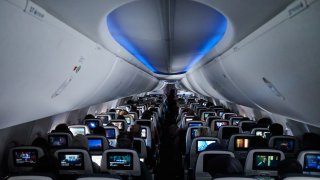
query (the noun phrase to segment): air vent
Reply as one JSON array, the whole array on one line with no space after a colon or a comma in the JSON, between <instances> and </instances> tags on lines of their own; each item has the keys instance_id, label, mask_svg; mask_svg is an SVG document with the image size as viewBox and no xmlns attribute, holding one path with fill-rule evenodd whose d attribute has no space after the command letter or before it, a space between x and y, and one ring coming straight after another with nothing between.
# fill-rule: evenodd
<instances>
[{"instance_id":1,"label":"air vent","mask_svg":"<svg viewBox=\"0 0 320 180\"><path fill-rule=\"evenodd\" d=\"M285 100L285 98L278 90L267 78L263 77L262 79L263 81L266 85L272 92L274 94L278 97L282 99L283 100Z\"/></svg>"}]
</instances>

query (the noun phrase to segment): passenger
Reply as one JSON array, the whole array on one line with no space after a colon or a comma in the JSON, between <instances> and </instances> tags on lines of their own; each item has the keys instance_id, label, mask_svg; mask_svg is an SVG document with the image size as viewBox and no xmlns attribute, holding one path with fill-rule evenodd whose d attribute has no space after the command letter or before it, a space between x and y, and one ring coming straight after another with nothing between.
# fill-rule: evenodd
<instances>
[{"instance_id":1,"label":"passenger","mask_svg":"<svg viewBox=\"0 0 320 180\"><path fill-rule=\"evenodd\" d=\"M213 106L215 105L211 102L208 102L206 105L207 109L208 108L212 106Z\"/></svg>"},{"instance_id":2,"label":"passenger","mask_svg":"<svg viewBox=\"0 0 320 180\"><path fill-rule=\"evenodd\" d=\"M212 177L231 176L235 176L239 175L239 176L243 175L243 168L240 162L235 158L231 157L228 155L220 155L211 159L206 162L205 166L208 167L207 171Z\"/></svg>"},{"instance_id":3,"label":"passenger","mask_svg":"<svg viewBox=\"0 0 320 180\"><path fill-rule=\"evenodd\" d=\"M120 110L118 114L118 115L125 116L123 115L128 115L128 112L125 110Z\"/></svg>"},{"instance_id":4,"label":"passenger","mask_svg":"<svg viewBox=\"0 0 320 180\"><path fill-rule=\"evenodd\" d=\"M117 140L117 148L126 149L133 149L133 142L134 138L132 134L129 132L122 132L118 135ZM147 167L143 162L139 161L140 162L141 174L141 179L148 180L152 180L152 177Z\"/></svg>"},{"instance_id":5,"label":"passenger","mask_svg":"<svg viewBox=\"0 0 320 180\"><path fill-rule=\"evenodd\" d=\"M254 136L251 138L250 145L251 143L250 148L251 149L255 149L264 148L268 148L268 142L267 142L268 140L263 138L262 136Z\"/></svg>"},{"instance_id":6,"label":"passenger","mask_svg":"<svg viewBox=\"0 0 320 180\"><path fill-rule=\"evenodd\" d=\"M70 147L72 148L83 149L88 151L88 144L87 139L84 135L78 134L74 137L73 137Z\"/></svg>"},{"instance_id":7,"label":"passenger","mask_svg":"<svg viewBox=\"0 0 320 180\"><path fill-rule=\"evenodd\" d=\"M141 119L149 119L150 120L151 119L153 115L152 111L148 110L144 111L141 117Z\"/></svg>"},{"instance_id":8,"label":"passenger","mask_svg":"<svg viewBox=\"0 0 320 180\"><path fill-rule=\"evenodd\" d=\"M295 159L285 159L281 161L280 161L278 165L278 173L279 179L283 179L286 175L295 174L302 174L303 170L301 164Z\"/></svg>"},{"instance_id":9,"label":"passenger","mask_svg":"<svg viewBox=\"0 0 320 180\"><path fill-rule=\"evenodd\" d=\"M100 135L106 137L106 132L104 128L100 126L93 129L93 134L98 135Z\"/></svg>"},{"instance_id":10,"label":"passenger","mask_svg":"<svg viewBox=\"0 0 320 180\"><path fill-rule=\"evenodd\" d=\"M269 118L265 118L267 117L263 118L262 118L258 120L257 124L257 128L270 128L268 127L272 124L272 120Z\"/></svg>"},{"instance_id":11,"label":"passenger","mask_svg":"<svg viewBox=\"0 0 320 180\"><path fill-rule=\"evenodd\" d=\"M273 136L278 136L283 135L283 126L281 124L277 123L274 123L269 126L270 135Z\"/></svg>"},{"instance_id":12,"label":"passenger","mask_svg":"<svg viewBox=\"0 0 320 180\"><path fill-rule=\"evenodd\" d=\"M58 124L55 129L55 130L52 131L53 133L56 132L68 133L72 136L70 137L73 137L73 135L71 131L69 129L67 124L63 123L62 124Z\"/></svg>"},{"instance_id":13,"label":"passenger","mask_svg":"<svg viewBox=\"0 0 320 180\"><path fill-rule=\"evenodd\" d=\"M212 143L207 146L204 151L221 150L226 150L226 148L222 145L220 143L216 142L217 143Z\"/></svg>"},{"instance_id":14,"label":"passenger","mask_svg":"<svg viewBox=\"0 0 320 180\"><path fill-rule=\"evenodd\" d=\"M305 133L302 137L302 150L320 150L320 145L319 138L320 140L320 135L313 133L307 132L309 133Z\"/></svg>"},{"instance_id":15,"label":"passenger","mask_svg":"<svg viewBox=\"0 0 320 180\"><path fill-rule=\"evenodd\" d=\"M47 140L41 137L37 137L36 140L35 138L31 145L33 146L40 147L43 151L45 155L49 155L50 153L50 145L47 141Z\"/></svg>"},{"instance_id":16,"label":"passenger","mask_svg":"<svg viewBox=\"0 0 320 180\"><path fill-rule=\"evenodd\" d=\"M95 116L91 114L87 114L84 119L95 119Z\"/></svg>"},{"instance_id":17,"label":"passenger","mask_svg":"<svg viewBox=\"0 0 320 180\"><path fill-rule=\"evenodd\" d=\"M130 127L130 131L133 136L137 138L141 138L141 126L139 124L135 124Z\"/></svg>"}]
</instances>

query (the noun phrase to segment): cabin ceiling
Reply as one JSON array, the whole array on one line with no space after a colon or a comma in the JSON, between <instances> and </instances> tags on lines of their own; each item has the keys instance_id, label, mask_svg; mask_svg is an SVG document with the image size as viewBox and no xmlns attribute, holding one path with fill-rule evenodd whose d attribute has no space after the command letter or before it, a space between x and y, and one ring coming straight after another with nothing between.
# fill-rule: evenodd
<instances>
[{"instance_id":1,"label":"cabin ceiling","mask_svg":"<svg viewBox=\"0 0 320 180\"><path fill-rule=\"evenodd\" d=\"M48 12L70 26L123 59L145 71L149 72L159 78L164 78L170 75L183 74L204 64L218 56L266 22L286 7L293 0L262 0L258 1L254 0L217 0L213 1L205 0L129 0L109 0L105 1L97 0L32 0L36 3L41 6Z\"/></svg>"}]
</instances>

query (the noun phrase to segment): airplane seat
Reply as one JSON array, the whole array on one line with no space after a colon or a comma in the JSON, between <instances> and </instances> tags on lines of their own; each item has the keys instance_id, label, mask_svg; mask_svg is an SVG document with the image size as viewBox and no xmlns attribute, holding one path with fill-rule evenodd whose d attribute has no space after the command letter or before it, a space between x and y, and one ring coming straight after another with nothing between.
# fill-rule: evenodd
<instances>
[{"instance_id":1,"label":"airplane seat","mask_svg":"<svg viewBox=\"0 0 320 180\"><path fill-rule=\"evenodd\" d=\"M218 138L212 137L197 137L192 140L192 142L190 150L189 167L189 169L191 169L195 167L195 163L199 153L205 150L206 150L207 146L213 143L220 143L220 140Z\"/></svg>"},{"instance_id":2,"label":"airplane seat","mask_svg":"<svg viewBox=\"0 0 320 180\"><path fill-rule=\"evenodd\" d=\"M31 146L20 146L18 147L14 147L9 150L8 159L8 169L10 173L15 173L13 174L20 173L31 172L34 166L37 162L39 158L40 158L45 155L44 154L43 150L39 147Z\"/></svg>"},{"instance_id":3,"label":"airplane seat","mask_svg":"<svg viewBox=\"0 0 320 180\"><path fill-rule=\"evenodd\" d=\"M243 133L250 134L253 128L255 128L257 124L257 122L253 121L241 121L238 126L242 128Z\"/></svg>"},{"instance_id":4,"label":"airplane seat","mask_svg":"<svg viewBox=\"0 0 320 180\"><path fill-rule=\"evenodd\" d=\"M73 136L77 136L75 135L80 134L85 135L90 134L90 130L88 126L86 125L69 125L68 127L71 132L72 132Z\"/></svg>"},{"instance_id":5,"label":"airplane seat","mask_svg":"<svg viewBox=\"0 0 320 180\"><path fill-rule=\"evenodd\" d=\"M301 175L291 175L284 178L281 180L319 180L320 178L320 176L310 175L303 174Z\"/></svg>"},{"instance_id":6,"label":"airplane seat","mask_svg":"<svg viewBox=\"0 0 320 180\"><path fill-rule=\"evenodd\" d=\"M117 138L120 132L119 131L118 127L114 126L106 126L104 127L106 134L106 138L107 138L109 142L109 146L116 147L117 145Z\"/></svg>"},{"instance_id":7,"label":"airplane seat","mask_svg":"<svg viewBox=\"0 0 320 180\"><path fill-rule=\"evenodd\" d=\"M205 120L208 127L211 127L211 124L213 120L217 120L222 118L219 116L208 116Z\"/></svg>"},{"instance_id":8,"label":"airplane seat","mask_svg":"<svg viewBox=\"0 0 320 180\"><path fill-rule=\"evenodd\" d=\"M217 178L213 178L213 180L257 180L255 178L245 177L221 177Z\"/></svg>"},{"instance_id":9,"label":"airplane seat","mask_svg":"<svg viewBox=\"0 0 320 180\"><path fill-rule=\"evenodd\" d=\"M121 177L117 175L105 174L95 174L91 175L82 175L75 180L122 180L122 178Z\"/></svg>"},{"instance_id":10,"label":"airplane seat","mask_svg":"<svg viewBox=\"0 0 320 180\"><path fill-rule=\"evenodd\" d=\"M17 176L11 176L6 180L52 180L54 179L48 176L36 175L19 175Z\"/></svg>"},{"instance_id":11,"label":"airplane seat","mask_svg":"<svg viewBox=\"0 0 320 180\"><path fill-rule=\"evenodd\" d=\"M217 136L220 140L221 144L226 147L227 147L228 142L230 138L233 134L241 134L242 132L242 131L241 127L237 126L223 125L221 125L218 130L218 134Z\"/></svg>"},{"instance_id":12,"label":"airplane seat","mask_svg":"<svg viewBox=\"0 0 320 180\"><path fill-rule=\"evenodd\" d=\"M212 177L209 173L209 169L210 163L209 165L210 160L220 155L226 155L234 158L235 157L233 153L234 152L224 151L202 151L198 156L197 160L196 161L195 170L194 177L195 175L195 180L207 180L212 179Z\"/></svg>"},{"instance_id":13,"label":"airplane seat","mask_svg":"<svg viewBox=\"0 0 320 180\"><path fill-rule=\"evenodd\" d=\"M112 119L111 116L112 115L104 114L98 114L95 116L98 120L99 118L102 122L102 125L105 126L109 123L107 122Z\"/></svg>"},{"instance_id":14,"label":"airplane seat","mask_svg":"<svg viewBox=\"0 0 320 180\"><path fill-rule=\"evenodd\" d=\"M112 120L117 119L118 115L116 112L106 112L106 115L110 115L111 116L111 120L110 118L109 121Z\"/></svg>"},{"instance_id":15,"label":"airplane seat","mask_svg":"<svg viewBox=\"0 0 320 180\"><path fill-rule=\"evenodd\" d=\"M140 158L141 161L142 159L142 162L146 162L144 161L148 158L147 147L145 142L144 139L140 138L134 138L134 140L133 144L134 148L137 152Z\"/></svg>"},{"instance_id":16,"label":"airplane seat","mask_svg":"<svg viewBox=\"0 0 320 180\"><path fill-rule=\"evenodd\" d=\"M281 160L285 159L285 156L283 152L279 150L271 149L253 149L248 152L248 153L245 164L244 171L246 176L259 176L274 177L278 176L278 164Z\"/></svg>"},{"instance_id":17,"label":"airplane seat","mask_svg":"<svg viewBox=\"0 0 320 180\"><path fill-rule=\"evenodd\" d=\"M190 127L205 126L206 126L206 123L202 121L197 121L194 120L186 122L184 129L188 129Z\"/></svg>"},{"instance_id":18,"label":"airplane seat","mask_svg":"<svg viewBox=\"0 0 320 180\"><path fill-rule=\"evenodd\" d=\"M139 176L141 175L141 171L140 162L138 154L135 150L125 149L110 149L103 152L101 163L101 172L107 172L111 174L123 176L130 176L128 177L135 176Z\"/></svg>"},{"instance_id":19,"label":"airplane seat","mask_svg":"<svg viewBox=\"0 0 320 180\"><path fill-rule=\"evenodd\" d=\"M191 144L194 138L199 137L206 137L211 136L210 129L209 127L202 126L198 126L196 127L190 127L187 129L186 138L186 149L185 154L189 154L190 148L191 148Z\"/></svg>"},{"instance_id":20,"label":"airplane seat","mask_svg":"<svg viewBox=\"0 0 320 180\"><path fill-rule=\"evenodd\" d=\"M89 154L92 155L102 155L103 151L109 149L109 142L107 138L101 135L87 135L86 138L87 138Z\"/></svg>"},{"instance_id":21,"label":"airplane seat","mask_svg":"<svg viewBox=\"0 0 320 180\"><path fill-rule=\"evenodd\" d=\"M115 119L111 120L108 122L115 126L119 128L118 129L120 132L125 131L127 131L128 127L128 125L126 121L127 120L121 119Z\"/></svg>"},{"instance_id":22,"label":"airplane seat","mask_svg":"<svg viewBox=\"0 0 320 180\"><path fill-rule=\"evenodd\" d=\"M238 115L235 113L225 113L222 115L222 119L230 120L231 117L235 117Z\"/></svg>"},{"instance_id":23,"label":"airplane seat","mask_svg":"<svg viewBox=\"0 0 320 180\"><path fill-rule=\"evenodd\" d=\"M320 175L320 151L318 150L306 150L300 152L297 158L298 162L302 165L303 169L303 174L314 175Z\"/></svg>"},{"instance_id":24,"label":"airplane seat","mask_svg":"<svg viewBox=\"0 0 320 180\"><path fill-rule=\"evenodd\" d=\"M265 139L269 139L270 135L270 132L268 128L253 128L251 132L251 134L255 135L256 136L261 136Z\"/></svg>"},{"instance_id":25,"label":"airplane seat","mask_svg":"<svg viewBox=\"0 0 320 180\"><path fill-rule=\"evenodd\" d=\"M241 116L232 116L234 117L230 117L230 119L229 119L231 124L229 125L233 125L238 126L241 121L243 121L243 117Z\"/></svg>"},{"instance_id":26,"label":"airplane seat","mask_svg":"<svg viewBox=\"0 0 320 180\"><path fill-rule=\"evenodd\" d=\"M148 146L151 150L152 146L152 142L153 143L151 131L150 127L142 125L141 126L141 138L145 141L147 148Z\"/></svg>"},{"instance_id":27,"label":"airplane seat","mask_svg":"<svg viewBox=\"0 0 320 180\"><path fill-rule=\"evenodd\" d=\"M251 140L254 136L255 135L247 134L233 134L230 138L229 142L228 143L228 150L234 153L236 158L240 160L240 161L245 160L246 157L248 152L249 148L251 148Z\"/></svg>"},{"instance_id":28,"label":"airplane seat","mask_svg":"<svg viewBox=\"0 0 320 180\"><path fill-rule=\"evenodd\" d=\"M271 148L272 148L280 150L284 153L287 158L291 158L296 157L296 155L299 150L299 142L297 138L293 136L287 136L283 135L285 136L274 136L270 137L268 145L270 149Z\"/></svg>"},{"instance_id":29,"label":"airplane seat","mask_svg":"<svg viewBox=\"0 0 320 180\"><path fill-rule=\"evenodd\" d=\"M192 121L194 117L195 116L183 116L182 118L181 127L179 128L184 128L185 127L187 122L190 121Z\"/></svg>"},{"instance_id":30,"label":"airplane seat","mask_svg":"<svg viewBox=\"0 0 320 180\"><path fill-rule=\"evenodd\" d=\"M59 149L61 150L57 150L54 154L58 160L59 166L59 174L62 175L69 175L73 177L76 176L86 174L92 174L93 172L93 165L89 154L87 150L81 149Z\"/></svg>"},{"instance_id":31,"label":"airplane seat","mask_svg":"<svg viewBox=\"0 0 320 180\"><path fill-rule=\"evenodd\" d=\"M135 112L130 111L128 114L129 115L131 115L132 116L134 121L139 118L137 113Z\"/></svg>"},{"instance_id":32,"label":"airplane seat","mask_svg":"<svg viewBox=\"0 0 320 180\"><path fill-rule=\"evenodd\" d=\"M126 121L128 126L133 125L134 124L134 120L132 116L130 115L123 115Z\"/></svg>"},{"instance_id":33,"label":"airplane seat","mask_svg":"<svg viewBox=\"0 0 320 180\"><path fill-rule=\"evenodd\" d=\"M68 148L71 144L72 141L72 137L70 133L55 132L53 133L48 133L47 138L48 136L48 142L50 146L52 152L56 151L57 149Z\"/></svg>"},{"instance_id":34,"label":"airplane seat","mask_svg":"<svg viewBox=\"0 0 320 180\"><path fill-rule=\"evenodd\" d=\"M219 128L223 126L228 126L230 125L230 121L228 120L224 120L220 118L221 119L216 119L211 121L210 127L212 135L216 137L218 137Z\"/></svg>"},{"instance_id":35,"label":"airplane seat","mask_svg":"<svg viewBox=\"0 0 320 180\"><path fill-rule=\"evenodd\" d=\"M91 131L95 128L101 126L102 128L103 124L103 123L101 119L85 119L83 122L84 125L88 126L89 130Z\"/></svg>"},{"instance_id":36,"label":"airplane seat","mask_svg":"<svg viewBox=\"0 0 320 180\"><path fill-rule=\"evenodd\" d=\"M207 117L212 116L216 116L216 113L213 111L204 111L203 113L202 111L201 118L200 116L201 121L206 121Z\"/></svg>"}]
</instances>

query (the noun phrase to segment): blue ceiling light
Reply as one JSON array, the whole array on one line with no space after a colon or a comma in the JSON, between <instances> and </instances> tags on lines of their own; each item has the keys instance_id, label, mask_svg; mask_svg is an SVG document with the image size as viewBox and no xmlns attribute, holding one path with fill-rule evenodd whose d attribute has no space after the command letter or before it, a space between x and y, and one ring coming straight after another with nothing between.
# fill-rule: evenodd
<instances>
[{"instance_id":1,"label":"blue ceiling light","mask_svg":"<svg viewBox=\"0 0 320 180\"><path fill-rule=\"evenodd\" d=\"M218 22L215 24L218 24L218 26L215 26L211 27L213 32L212 37L208 38L208 39L200 49L199 49L197 54L190 63L184 70L186 72L195 64L200 60L213 48L214 48L223 37L226 31L227 27L227 21L225 17L221 14L219 12L219 17L217 18Z\"/></svg>"},{"instance_id":2,"label":"blue ceiling light","mask_svg":"<svg viewBox=\"0 0 320 180\"><path fill-rule=\"evenodd\" d=\"M126 38L122 32L121 34L121 31L119 27L113 20L112 18L107 18L107 25L110 32L114 39L121 45L125 48L134 56L144 65L150 70L155 73L159 72L151 65L149 60L142 55L134 46L130 42L127 37Z\"/></svg>"}]
</instances>

